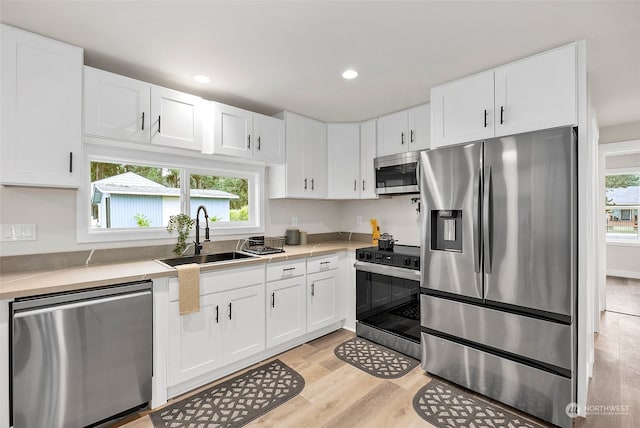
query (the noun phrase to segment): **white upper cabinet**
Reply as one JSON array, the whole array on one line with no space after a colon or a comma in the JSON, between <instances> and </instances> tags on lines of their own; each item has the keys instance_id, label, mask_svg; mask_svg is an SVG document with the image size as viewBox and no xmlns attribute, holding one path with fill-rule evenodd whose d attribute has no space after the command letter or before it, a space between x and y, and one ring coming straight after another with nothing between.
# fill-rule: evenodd
<instances>
[{"instance_id":1,"label":"white upper cabinet","mask_svg":"<svg viewBox=\"0 0 640 428\"><path fill-rule=\"evenodd\" d=\"M554 50L495 69L495 126L496 136L510 135L538 129L550 128L577 123L576 44L571 44Z\"/></svg>"},{"instance_id":2,"label":"white upper cabinet","mask_svg":"<svg viewBox=\"0 0 640 428\"><path fill-rule=\"evenodd\" d=\"M253 113L253 137L252 146L254 155L254 159L263 161L268 164L283 164L285 161L285 125L284 120L256 113Z\"/></svg>"},{"instance_id":3,"label":"white upper cabinet","mask_svg":"<svg viewBox=\"0 0 640 428\"><path fill-rule=\"evenodd\" d=\"M375 177L374 160L377 155L376 146L376 120L371 120L360 124L360 199L378 199L378 196L375 191Z\"/></svg>"},{"instance_id":4,"label":"white upper cabinet","mask_svg":"<svg viewBox=\"0 0 640 428\"><path fill-rule=\"evenodd\" d=\"M494 101L494 78L493 71L488 71L458 80L431 89L432 123L432 138L434 147L449 145L492 137L494 133L493 109Z\"/></svg>"},{"instance_id":5,"label":"white upper cabinet","mask_svg":"<svg viewBox=\"0 0 640 428\"><path fill-rule=\"evenodd\" d=\"M327 125L328 157L328 173L327 177L328 185L328 199L358 199L360 195L360 126L356 123L337 123Z\"/></svg>"},{"instance_id":6,"label":"white upper cabinet","mask_svg":"<svg viewBox=\"0 0 640 428\"><path fill-rule=\"evenodd\" d=\"M191 150L202 151L203 143L202 113L204 102L199 97L93 68L85 67L84 78L84 132L87 136L166 146Z\"/></svg>"},{"instance_id":7,"label":"white upper cabinet","mask_svg":"<svg viewBox=\"0 0 640 428\"><path fill-rule=\"evenodd\" d=\"M273 166L269 170L269 198L290 198L323 199L327 197L327 125L322 122L289 112L284 112L285 128L286 164Z\"/></svg>"},{"instance_id":8,"label":"white upper cabinet","mask_svg":"<svg viewBox=\"0 0 640 428\"><path fill-rule=\"evenodd\" d=\"M424 104L410 109L407 111L409 124L409 138L408 151L415 151L430 149L431 127L430 104Z\"/></svg>"},{"instance_id":9,"label":"white upper cabinet","mask_svg":"<svg viewBox=\"0 0 640 428\"><path fill-rule=\"evenodd\" d=\"M373 164L376 153L376 120L361 123L349 123L327 124L328 159L327 190L329 199L353 199L376 198L374 181L376 176Z\"/></svg>"},{"instance_id":10,"label":"white upper cabinet","mask_svg":"<svg viewBox=\"0 0 640 428\"><path fill-rule=\"evenodd\" d=\"M150 108L151 86L147 83L112 73L85 66L84 71L84 95L85 99L84 118L84 131L86 135L146 143L150 143Z\"/></svg>"},{"instance_id":11,"label":"white upper cabinet","mask_svg":"<svg viewBox=\"0 0 640 428\"><path fill-rule=\"evenodd\" d=\"M432 135L433 147L438 147L501 136L568 125L577 124L577 92L576 43L568 45L484 72L436 87L431 89L432 115Z\"/></svg>"},{"instance_id":12,"label":"white upper cabinet","mask_svg":"<svg viewBox=\"0 0 640 428\"><path fill-rule=\"evenodd\" d=\"M79 187L81 180L81 156L82 78L83 49L1 24L0 28L1 50L1 103L0 184L54 187Z\"/></svg>"},{"instance_id":13,"label":"white upper cabinet","mask_svg":"<svg viewBox=\"0 0 640 428\"><path fill-rule=\"evenodd\" d=\"M160 145L187 149L201 151L203 146L202 139L202 123L201 110L203 102L199 97L170 89L152 85L151 90L151 143Z\"/></svg>"},{"instance_id":14,"label":"white upper cabinet","mask_svg":"<svg viewBox=\"0 0 640 428\"><path fill-rule=\"evenodd\" d=\"M266 116L220 103L213 103L213 153L249 159L259 160L268 163L284 163L285 158L284 141L284 120Z\"/></svg>"},{"instance_id":15,"label":"white upper cabinet","mask_svg":"<svg viewBox=\"0 0 640 428\"><path fill-rule=\"evenodd\" d=\"M425 104L413 108L394 113L378 118L377 123L377 156L385 156L410 151L430 149L431 129L430 104Z\"/></svg>"}]
</instances>

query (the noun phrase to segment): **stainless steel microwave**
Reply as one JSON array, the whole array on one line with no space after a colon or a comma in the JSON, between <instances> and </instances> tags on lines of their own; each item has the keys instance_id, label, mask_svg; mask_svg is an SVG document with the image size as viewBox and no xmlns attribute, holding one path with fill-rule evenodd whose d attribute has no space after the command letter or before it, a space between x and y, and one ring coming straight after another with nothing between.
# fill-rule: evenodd
<instances>
[{"instance_id":1,"label":"stainless steel microwave","mask_svg":"<svg viewBox=\"0 0 640 428\"><path fill-rule=\"evenodd\" d=\"M408 152L375 158L374 163L376 182L376 194L381 195L415 194L419 192L419 167L420 151Z\"/></svg>"}]
</instances>

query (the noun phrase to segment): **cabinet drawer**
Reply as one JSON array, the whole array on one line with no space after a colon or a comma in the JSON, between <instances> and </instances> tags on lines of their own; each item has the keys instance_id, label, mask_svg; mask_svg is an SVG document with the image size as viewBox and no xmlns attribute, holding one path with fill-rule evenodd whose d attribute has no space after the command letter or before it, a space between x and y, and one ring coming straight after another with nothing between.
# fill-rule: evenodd
<instances>
[{"instance_id":1,"label":"cabinet drawer","mask_svg":"<svg viewBox=\"0 0 640 428\"><path fill-rule=\"evenodd\" d=\"M266 273L266 280L267 282L303 276L305 273L305 259L299 259L290 261L280 262L267 264Z\"/></svg>"},{"instance_id":2,"label":"cabinet drawer","mask_svg":"<svg viewBox=\"0 0 640 428\"><path fill-rule=\"evenodd\" d=\"M307 258L307 274L319 272L336 269L338 268L339 257L338 254L328 254L330 255L311 257Z\"/></svg>"},{"instance_id":3,"label":"cabinet drawer","mask_svg":"<svg viewBox=\"0 0 640 428\"><path fill-rule=\"evenodd\" d=\"M223 270L201 273L200 278L200 295L202 296L217 292L229 290L250 285L261 284L264 282L264 265L259 265L250 267L225 269ZM169 279L169 301L177 301L179 297L178 289L178 277Z\"/></svg>"}]
</instances>

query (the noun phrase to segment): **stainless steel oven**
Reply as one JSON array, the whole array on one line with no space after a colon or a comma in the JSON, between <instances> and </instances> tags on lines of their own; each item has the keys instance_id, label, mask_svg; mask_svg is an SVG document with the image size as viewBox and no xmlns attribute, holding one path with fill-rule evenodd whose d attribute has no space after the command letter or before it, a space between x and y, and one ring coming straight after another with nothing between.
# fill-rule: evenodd
<instances>
[{"instance_id":1,"label":"stainless steel oven","mask_svg":"<svg viewBox=\"0 0 640 428\"><path fill-rule=\"evenodd\" d=\"M374 247L356 250L356 334L360 336L418 359L421 357L420 336L420 266L419 247L395 245L393 250L380 250Z\"/></svg>"}]
</instances>

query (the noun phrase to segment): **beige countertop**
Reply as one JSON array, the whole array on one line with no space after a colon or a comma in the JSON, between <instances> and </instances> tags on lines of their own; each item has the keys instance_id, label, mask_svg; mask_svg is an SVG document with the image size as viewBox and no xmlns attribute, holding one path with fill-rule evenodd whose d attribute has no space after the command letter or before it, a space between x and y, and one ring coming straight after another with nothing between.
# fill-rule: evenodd
<instances>
[{"instance_id":1,"label":"beige countertop","mask_svg":"<svg viewBox=\"0 0 640 428\"><path fill-rule=\"evenodd\" d=\"M163 277L177 276L176 270L154 260L145 260L141 261L71 267L63 269L2 274L0 278L0 300L44 294L80 290L93 287L98 287ZM329 254L341 251L353 251L358 248L370 246L371 242L353 241L329 241L320 243L294 246L285 246L285 252L245 259L214 263L201 266L201 271L205 272L235 267L297 259L305 257Z\"/></svg>"}]
</instances>

